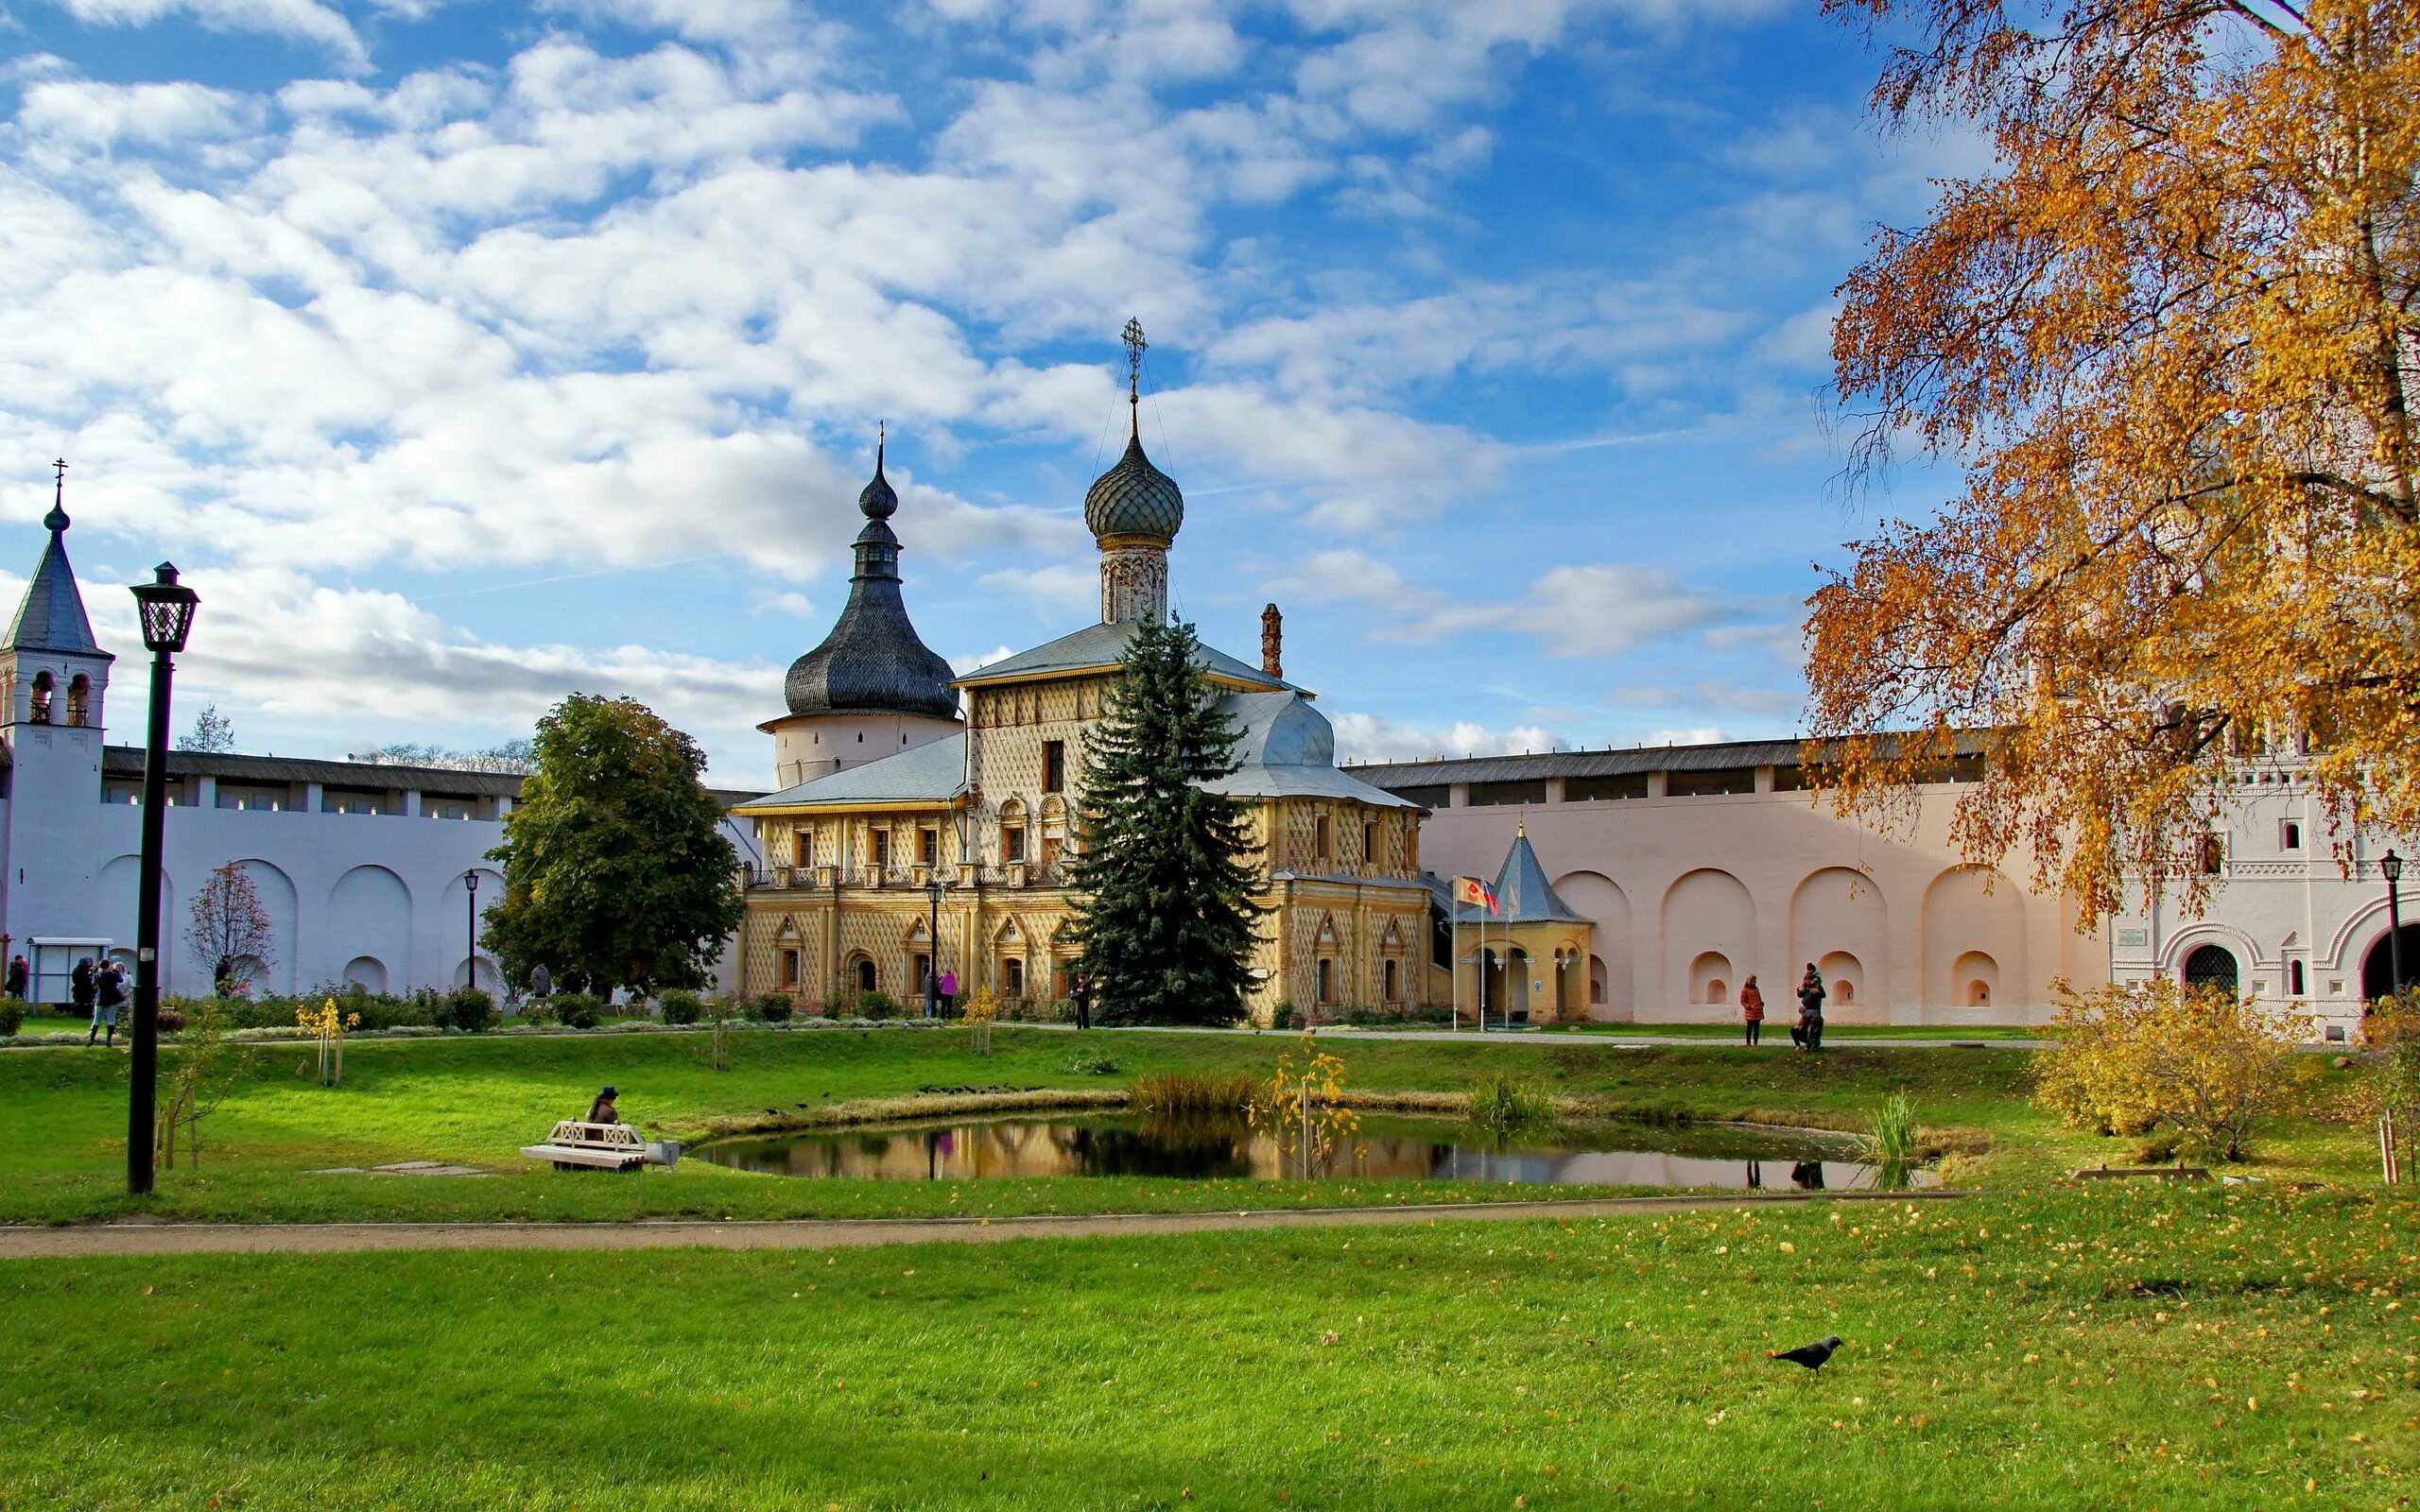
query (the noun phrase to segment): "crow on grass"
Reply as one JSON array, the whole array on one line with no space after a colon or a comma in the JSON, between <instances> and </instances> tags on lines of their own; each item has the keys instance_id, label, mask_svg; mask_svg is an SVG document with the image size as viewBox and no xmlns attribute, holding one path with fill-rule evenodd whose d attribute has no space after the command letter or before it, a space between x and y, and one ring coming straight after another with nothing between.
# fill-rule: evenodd
<instances>
[{"instance_id":1,"label":"crow on grass","mask_svg":"<svg viewBox=\"0 0 2420 1512\"><path fill-rule=\"evenodd\" d=\"M1787 1361L1803 1366L1811 1371L1820 1369L1844 1342L1836 1334L1817 1342L1784 1351L1769 1351L1768 1359Z\"/></svg>"}]
</instances>

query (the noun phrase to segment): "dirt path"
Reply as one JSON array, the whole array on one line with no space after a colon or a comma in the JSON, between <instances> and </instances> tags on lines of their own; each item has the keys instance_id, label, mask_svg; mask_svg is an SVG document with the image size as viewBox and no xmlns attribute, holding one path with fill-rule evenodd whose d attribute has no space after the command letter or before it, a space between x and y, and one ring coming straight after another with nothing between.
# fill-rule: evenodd
<instances>
[{"instance_id":1,"label":"dirt path","mask_svg":"<svg viewBox=\"0 0 2420 1512\"><path fill-rule=\"evenodd\" d=\"M56 1228L0 1227L0 1260L216 1253L300 1253L447 1249L850 1248L922 1243L976 1244L1036 1238L1101 1237L1456 1221L1627 1216L1820 1201L1922 1201L1954 1199L1959 1193L1928 1190L1910 1193L1752 1194L1309 1210L973 1218L764 1221L646 1221L624 1223L307 1224L166 1224L133 1222Z\"/></svg>"}]
</instances>

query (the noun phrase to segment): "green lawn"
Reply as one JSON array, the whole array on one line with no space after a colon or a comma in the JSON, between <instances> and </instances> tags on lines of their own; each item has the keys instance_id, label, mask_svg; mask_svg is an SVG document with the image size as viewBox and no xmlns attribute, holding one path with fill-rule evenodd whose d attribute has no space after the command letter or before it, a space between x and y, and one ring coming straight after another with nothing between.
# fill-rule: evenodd
<instances>
[{"instance_id":1,"label":"green lawn","mask_svg":"<svg viewBox=\"0 0 2420 1512\"><path fill-rule=\"evenodd\" d=\"M1804 1207L1573 1224L1525 1222L803 1253L453 1253L0 1263L0 1310L17 1321L0 1363L0 1507L825 1509L1790 1507L2408 1507L2420 1464L2420 1369L2406 1296L2420 1274L2420 1209L2357 1194L2111 1187L1921 1204ZM1850 1342L1815 1378L1763 1355L1834 1332Z\"/></svg>"},{"instance_id":2,"label":"green lawn","mask_svg":"<svg viewBox=\"0 0 2420 1512\"><path fill-rule=\"evenodd\" d=\"M999 1028L992 1057L976 1057L963 1028L745 1032L729 1074L709 1068L703 1035L640 1034L357 1041L348 1050L342 1087L318 1087L307 1045L260 1046L236 1091L205 1124L203 1168L163 1173L159 1194L140 1203L124 1195L125 1056L83 1048L0 1052L0 1221L69 1221L139 1211L170 1217L274 1219L887 1215L1174 1209L1500 1198L1534 1194L1520 1189L1443 1182L1203 1182L1089 1179L941 1183L777 1179L683 1161L677 1171L617 1178L537 1169L515 1154L610 1081L621 1087L624 1117L657 1133L690 1140L716 1130L908 1110L942 1089L1114 1090L1149 1068L1266 1072L1299 1036L1092 1035ZM1484 1069L1507 1068L1591 1110L1659 1117L1745 1118L1858 1128L1893 1090L1910 1091L1924 1124L1949 1132L1961 1185L2032 1182L2062 1165L2125 1158L2122 1146L2061 1134L2025 1102L2031 1051L1836 1048L1817 1057L1716 1046L1631 1050L1578 1036L1559 1042L1332 1040L1355 1089L1374 1092L1457 1091ZM2294 1124L2268 1142L2269 1174L2360 1177L2369 1157L2349 1128ZM498 1174L476 1180L312 1174L320 1169L425 1159L478 1165ZM1115 1057L1114 1075L1069 1069L1077 1054ZM2341 1075L2311 1057L2305 1072L2323 1082Z\"/></svg>"}]
</instances>

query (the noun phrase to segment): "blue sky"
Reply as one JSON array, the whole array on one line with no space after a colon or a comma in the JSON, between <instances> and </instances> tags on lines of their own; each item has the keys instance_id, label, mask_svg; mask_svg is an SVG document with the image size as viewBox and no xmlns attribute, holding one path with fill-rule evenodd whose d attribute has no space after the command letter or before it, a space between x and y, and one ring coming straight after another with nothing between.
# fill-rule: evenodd
<instances>
[{"instance_id":1,"label":"blue sky","mask_svg":"<svg viewBox=\"0 0 2420 1512\"><path fill-rule=\"evenodd\" d=\"M474 747L516 734L566 690L633 693L700 737L725 782L766 778L783 670L838 613L876 421L889 421L909 606L927 643L960 664L1051 638L1094 617L1093 558L1080 503L1125 423L1117 329L1132 314L1150 331L1143 437L1190 501L1173 559L1174 600L1214 644L1253 656L1265 600L1286 610L1288 675L1318 691L1349 756L1409 755L1787 734L1798 727L1800 604L1844 541L1934 504L1945 479L1905 472L1887 495L1844 490L1826 356L1833 293L1876 223L1919 217L1935 177L1981 165L1963 139L1877 140L1862 113L1876 58L1808 0L908 1L860 6L770 0L0 0L0 590L12 603L39 552L53 455L69 457L70 543L100 631L123 658L109 723L131 739L142 690L124 582L172 557L206 599L179 695L229 713L244 748L330 755L400 740Z\"/></svg>"}]
</instances>

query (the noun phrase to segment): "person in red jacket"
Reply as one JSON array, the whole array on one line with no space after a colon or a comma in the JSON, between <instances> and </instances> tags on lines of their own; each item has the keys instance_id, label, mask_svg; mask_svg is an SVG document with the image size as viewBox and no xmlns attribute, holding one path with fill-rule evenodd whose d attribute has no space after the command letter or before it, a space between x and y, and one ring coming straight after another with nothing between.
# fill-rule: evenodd
<instances>
[{"instance_id":1,"label":"person in red jacket","mask_svg":"<svg viewBox=\"0 0 2420 1512\"><path fill-rule=\"evenodd\" d=\"M1759 1045L1761 1024L1765 1015L1765 1004L1754 975L1751 974L1741 988L1739 1002L1743 1015L1746 1046Z\"/></svg>"}]
</instances>

